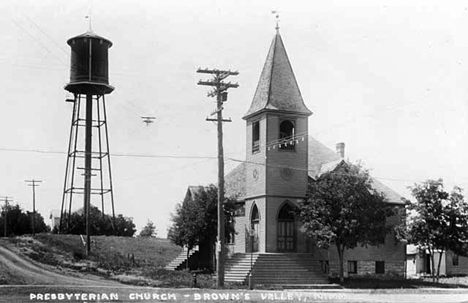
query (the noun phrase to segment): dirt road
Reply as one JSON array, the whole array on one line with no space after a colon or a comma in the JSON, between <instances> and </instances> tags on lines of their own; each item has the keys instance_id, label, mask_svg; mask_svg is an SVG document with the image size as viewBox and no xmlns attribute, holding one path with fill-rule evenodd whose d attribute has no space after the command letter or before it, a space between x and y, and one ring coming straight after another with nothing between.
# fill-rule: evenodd
<instances>
[{"instance_id":1,"label":"dirt road","mask_svg":"<svg viewBox=\"0 0 468 303\"><path fill-rule=\"evenodd\" d=\"M6 280L7 284L34 285L102 285L115 286L120 284L116 282L107 280L97 276L81 274L82 273L73 273L64 269L61 270L54 267L36 263L21 257L7 248L6 243L2 241L0 244L0 274L2 279Z\"/></svg>"}]
</instances>

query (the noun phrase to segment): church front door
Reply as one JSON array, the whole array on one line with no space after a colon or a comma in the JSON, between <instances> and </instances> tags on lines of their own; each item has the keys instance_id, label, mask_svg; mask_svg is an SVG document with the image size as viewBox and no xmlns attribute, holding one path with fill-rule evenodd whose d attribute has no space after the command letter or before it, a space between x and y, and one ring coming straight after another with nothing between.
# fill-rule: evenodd
<instances>
[{"instance_id":1,"label":"church front door","mask_svg":"<svg viewBox=\"0 0 468 303\"><path fill-rule=\"evenodd\" d=\"M259 228L259 222L257 221L258 222L253 222L252 227L253 232L252 241L252 252L258 252L259 250L259 238L258 234Z\"/></svg>"},{"instance_id":2,"label":"church front door","mask_svg":"<svg viewBox=\"0 0 468 303\"><path fill-rule=\"evenodd\" d=\"M286 203L281 209L278 215L277 241L277 247L279 252L296 252L296 227L293 209L289 203Z\"/></svg>"}]
</instances>

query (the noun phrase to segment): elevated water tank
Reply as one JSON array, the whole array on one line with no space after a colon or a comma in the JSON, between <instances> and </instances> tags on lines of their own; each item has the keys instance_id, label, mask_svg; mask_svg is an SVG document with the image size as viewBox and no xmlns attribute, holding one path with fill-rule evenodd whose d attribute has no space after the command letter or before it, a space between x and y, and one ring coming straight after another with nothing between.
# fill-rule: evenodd
<instances>
[{"instance_id":1,"label":"elevated water tank","mask_svg":"<svg viewBox=\"0 0 468 303\"><path fill-rule=\"evenodd\" d=\"M109 84L108 69L108 50L112 45L111 41L92 32L92 30L85 33L71 38L67 42L71 48L71 60L70 81L65 87L66 90L76 94L92 94L97 95L108 94L115 89Z\"/></svg>"}]
</instances>

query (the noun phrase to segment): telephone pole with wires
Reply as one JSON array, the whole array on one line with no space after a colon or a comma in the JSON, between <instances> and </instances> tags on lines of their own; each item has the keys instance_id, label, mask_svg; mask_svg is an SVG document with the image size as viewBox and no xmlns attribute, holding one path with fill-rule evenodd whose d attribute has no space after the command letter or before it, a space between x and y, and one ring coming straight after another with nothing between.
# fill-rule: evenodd
<instances>
[{"instance_id":1,"label":"telephone pole with wires","mask_svg":"<svg viewBox=\"0 0 468 303\"><path fill-rule=\"evenodd\" d=\"M36 183L40 183L43 181L41 180L37 180L34 179L30 180L25 180L25 181L28 185L32 187L33 197L33 209L32 226L32 230L33 238L35 235L35 219L36 215L35 208L35 187L39 186L40 185Z\"/></svg>"},{"instance_id":2,"label":"telephone pole with wires","mask_svg":"<svg viewBox=\"0 0 468 303\"><path fill-rule=\"evenodd\" d=\"M224 273L225 251L225 245L224 241L225 237L224 214L224 163L223 140L223 122L231 122L231 119L223 119L222 113L223 107L223 103L227 101L227 90L230 88L236 88L239 86L237 83L225 82L223 80L230 76L239 75L237 71L233 72L229 70L227 71L215 69L204 69L198 68L197 73L211 74L213 79L207 80L199 80L198 85L210 86L214 88L208 93L208 97L216 97L217 108L211 115L217 115L216 119L208 118L205 120L217 122L218 142L218 197L217 218L218 216L217 229L218 237L216 246L217 256L216 260L217 284L218 287L224 287Z\"/></svg>"},{"instance_id":3,"label":"telephone pole with wires","mask_svg":"<svg viewBox=\"0 0 468 303\"><path fill-rule=\"evenodd\" d=\"M4 196L2 197L0 197L0 201L4 202L5 203L4 208L4 237L7 237L7 226L8 228L7 220L7 216L9 203L8 203L9 201L12 202L12 197Z\"/></svg>"}]
</instances>

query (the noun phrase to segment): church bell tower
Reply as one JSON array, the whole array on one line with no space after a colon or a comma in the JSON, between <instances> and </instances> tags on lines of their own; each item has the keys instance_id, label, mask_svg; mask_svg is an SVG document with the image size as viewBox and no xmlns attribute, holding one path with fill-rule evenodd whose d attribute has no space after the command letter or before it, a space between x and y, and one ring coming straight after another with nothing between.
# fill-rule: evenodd
<instances>
[{"instance_id":1,"label":"church bell tower","mask_svg":"<svg viewBox=\"0 0 468 303\"><path fill-rule=\"evenodd\" d=\"M246 251L271 252L296 252L304 250L302 242L298 237L298 229L299 225L292 210L305 197L308 181L308 118L312 113L304 103L280 34L277 27L250 108L243 118L247 123L246 162L246 215L249 219L250 227L254 236L254 244Z\"/></svg>"}]
</instances>

